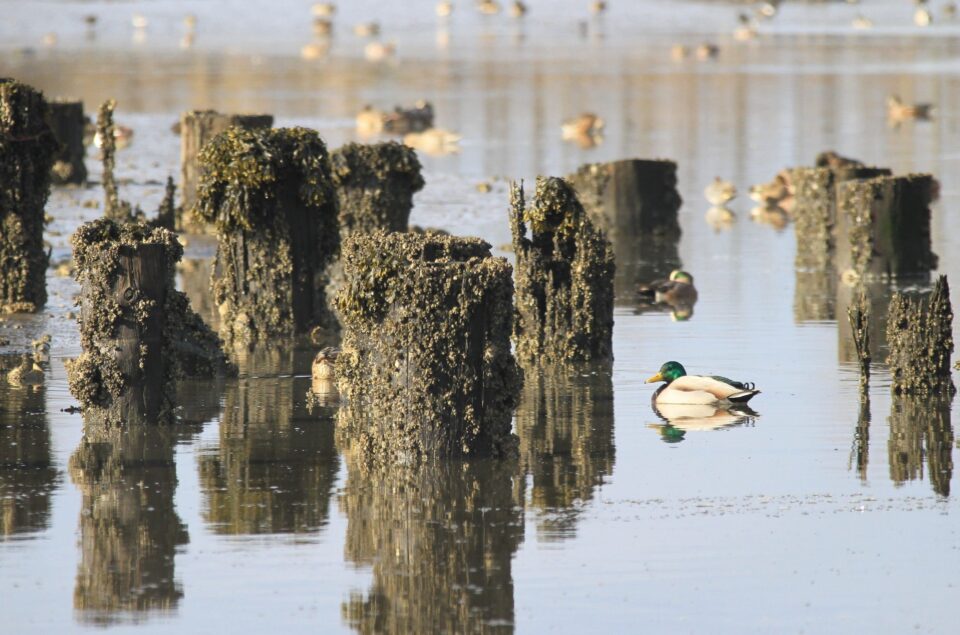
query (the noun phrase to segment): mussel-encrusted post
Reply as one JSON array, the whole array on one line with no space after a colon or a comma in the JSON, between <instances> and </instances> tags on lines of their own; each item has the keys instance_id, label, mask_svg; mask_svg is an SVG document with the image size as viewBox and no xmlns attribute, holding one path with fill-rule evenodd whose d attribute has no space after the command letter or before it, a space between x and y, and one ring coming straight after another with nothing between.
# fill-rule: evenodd
<instances>
[{"instance_id":1,"label":"mussel-encrusted post","mask_svg":"<svg viewBox=\"0 0 960 635\"><path fill-rule=\"evenodd\" d=\"M40 309L46 302L45 274L48 261L43 245L44 208L49 193L50 175L57 143L47 122L48 105L40 92L15 80L0 78L0 312L31 312Z\"/></svg>"},{"instance_id":2,"label":"mussel-encrusted post","mask_svg":"<svg viewBox=\"0 0 960 635\"><path fill-rule=\"evenodd\" d=\"M85 148L83 141L85 122L82 101L54 101L49 104L48 121L55 137L60 145L52 169L52 180L54 184L84 184L88 175L84 162Z\"/></svg>"},{"instance_id":3,"label":"mussel-encrusted post","mask_svg":"<svg viewBox=\"0 0 960 635\"><path fill-rule=\"evenodd\" d=\"M178 209L180 214L177 220L177 229L201 229L191 212L196 203L200 171L199 155L204 146L217 135L234 126L250 130L270 128L273 124L273 115L249 115L223 114L209 109L183 112L180 119L182 183L181 181L182 204Z\"/></svg>"},{"instance_id":4,"label":"mussel-encrusted post","mask_svg":"<svg viewBox=\"0 0 960 635\"><path fill-rule=\"evenodd\" d=\"M134 211L130 203L120 198L118 187L114 173L116 148L115 129L113 114L116 104L115 100L109 99L102 104L98 112L96 137L100 138L103 169L102 176L102 183L104 191L104 217L120 223L132 222L134 218Z\"/></svg>"},{"instance_id":5,"label":"mussel-encrusted post","mask_svg":"<svg viewBox=\"0 0 960 635\"><path fill-rule=\"evenodd\" d=\"M836 267L842 272L850 270L861 278L877 278L927 276L937 265L938 259L931 249L931 214L929 206L936 196L938 186L931 175L889 176L843 182L838 189L838 218L843 219L838 223Z\"/></svg>"},{"instance_id":6,"label":"mussel-encrusted post","mask_svg":"<svg viewBox=\"0 0 960 635\"><path fill-rule=\"evenodd\" d=\"M337 360L338 386L345 402L340 411L340 434L365 456L384 461L425 458L514 454L517 438L510 433L512 416L523 380L510 349L513 292L512 269L507 260L490 256L490 245L478 239L425 234L376 232L372 234L355 234L345 241L342 255L345 283L336 300L343 327L342 350Z\"/></svg>"},{"instance_id":7,"label":"mussel-encrusted post","mask_svg":"<svg viewBox=\"0 0 960 635\"><path fill-rule=\"evenodd\" d=\"M848 316L860 370L860 389L862 398L868 393L869 385L871 356L869 331L870 317L870 304L867 299L866 293L862 288L857 300L848 307Z\"/></svg>"},{"instance_id":8,"label":"mussel-encrusted post","mask_svg":"<svg viewBox=\"0 0 960 635\"><path fill-rule=\"evenodd\" d=\"M887 341L889 349L887 363L890 368L893 393L906 395L954 394L956 389L952 380L950 360L954 347L952 332L953 313L949 296L949 287L946 276L939 276L926 303L921 299L898 293L891 299L887 323Z\"/></svg>"},{"instance_id":9,"label":"mussel-encrusted post","mask_svg":"<svg viewBox=\"0 0 960 635\"><path fill-rule=\"evenodd\" d=\"M666 276L669 271L681 266L677 245L682 234L677 215L683 201L677 189L677 164L668 160L627 159L608 163L585 164L567 178L576 191L577 197L593 222L603 230L612 244L617 261L617 294L632 294L636 283Z\"/></svg>"},{"instance_id":10,"label":"mussel-encrusted post","mask_svg":"<svg viewBox=\"0 0 960 635\"><path fill-rule=\"evenodd\" d=\"M82 225L71 238L81 291L80 333L83 353L69 365L69 388L87 413L97 411L110 423L138 423L169 420L176 379L187 376L211 376L233 371L222 350L219 340L190 308L185 296L174 289L174 268L183 251L174 234L166 230L133 223L118 224L106 218Z\"/></svg>"},{"instance_id":11,"label":"mussel-encrusted post","mask_svg":"<svg viewBox=\"0 0 960 635\"><path fill-rule=\"evenodd\" d=\"M572 187L563 179L537 177L535 201L529 207L525 203L522 185L514 185L511 194L511 223L517 271L516 282L516 305L517 319L514 325L514 339L519 362L524 365L541 362L560 364L579 361L612 359L613 297L614 257L609 241L587 216ZM532 236L526 237L528 225Z\"/></svg>"},{"instance_id":12,"label":"mussel-encrusted post","mask_svg":"<svg viewBox=\"0 0 960 635\"><path fill-rule=\"evenodd\" d=\"M326 268L339 247L338 208L326 146L315 131L302 128L249 130L233 127L210 141L199 154L202 170L196 210L200 218L217 226L218 246L212 281L214 298L220 314L221 333L228 342L244 343L308 333L311 327L336 325L326 305Z\"/></svg>"},{"instance_id":13,"label":"mussel-encrusted post","mask_svg":"<svg viewBox=\"0 0 960 635\"><path fill-rule=\"evenodd\" d=\"M332 174L337 190L341 235L346 236L355 231L368 232L378 229L390 231L406 231L411 210L413 206L413 195L424 186L420 163L413 148L394 142L387 142L369 145L351 143L341 147L331 153Z\"/></svg>"}]
</instances>

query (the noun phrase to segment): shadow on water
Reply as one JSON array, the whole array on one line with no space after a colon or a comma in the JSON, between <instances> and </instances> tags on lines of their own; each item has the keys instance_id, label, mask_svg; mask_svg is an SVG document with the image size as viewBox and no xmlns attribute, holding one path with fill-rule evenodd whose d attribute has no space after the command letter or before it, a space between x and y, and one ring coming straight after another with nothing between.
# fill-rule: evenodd
<instances>
[{"instance_id":1,"label":"shadow on water","mask_svg":"<svg viewBox=\"0 0 960 635\"><path fill-rule=\"evenodd\" d=\"M42 531L49 526L51 495L59 485L60 477L51 457L51 442L46 413L46 390L43 385L15 387L0 379L0 541L26 536ZM0 376L13 367L5 362L19 363L19 355L15 359L0 359Z\"/></svg>"},{"instance_id":2,"label":"shadow on water","mask_svg":"<svg viewBox=\"0 0 960 635\"><path fill-rule=\"evenodd\" d=\"M224 390L224 405L219 427L219 445L198 455L200 481L205 499L204 518L215 532L225 534L255 534L317 531L328 523L331 494L340 468L335 446L333 422L321 412L308 413L305 396L310 385L310 377L288 376L308 373L312 352L305 350L292 351L262 348L243 356L239 363L241 379L227 383Z\"/></svg>"},{"instance_id":3,"label":"shadow on water","mask_svg":"<svg viewBox=\"0 0 960 635\"><path fill-rule=\"evenodd\" d=\"M577 375L528 371L519 407L516 413L516 432L520 439L521 468L525 476L532 477L532 489L529 495L529 504L537 513L538 535L543 540L557 540L575 537L578 520L585 504L593 498L595 492L613 472L615 459L613 386L610 366L606 364L582 367Z\"/></svg>"},{"instance_id":4,"label":"shadow on water","mask_svg":"<svg viewBox=\"0 0 960 635\"><path fill-rule=\"evenodd\" d=\"M514 632L514 588L511 562L524 538L524 515L520 500L523 478L517 478L514 461L483 460L384 466L364 464L347 454L347 481L339 497L339 506L348 519L345 543L345 558L357 566L372 567L373 581L368 592L352 591L340 607L344 622L359 633L423 633Z\"/></svg>"}]
</instances>

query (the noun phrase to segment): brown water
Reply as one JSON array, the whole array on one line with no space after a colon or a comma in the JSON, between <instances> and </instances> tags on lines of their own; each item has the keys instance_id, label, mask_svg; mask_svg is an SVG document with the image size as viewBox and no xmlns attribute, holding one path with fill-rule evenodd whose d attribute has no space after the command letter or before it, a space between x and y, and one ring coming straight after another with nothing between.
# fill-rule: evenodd
<instances>
[{"instance_id":1,"label":"brown water","mask_svg":"<svg viewBox=\"0 0 960 635\"><path fill-rule=\"evenodd\" d=\"M913 26L906 4L785 6L754 42L736 43L730 38L736 6L613 2L610 14L578 31L586 2L533 3L526 23L475 16L464 3L445 27L432 16L432 2L413 2L381 11L384 38L398 41L397 63L368 64L348 25L370 17L373 2L344 3L328 59L306 62L297 53L310 38L308 2L239 3L159 1L150 3L8 2L0 32L0 71L56 95L82 97L90 111L107 96L118 99L117 122L135 128L134 143L117 157L122 196L156 210L167 174L179 174L179 141L168 128L189 107L276 114L278 124L316 127L332 148L355 138L353 115L367 102L385 108L427 97L435 104L438 125L463 133L460 155L422 158L427 186L416 198L411 223L482 236L497 247L508 242L506 179L568 174L582 163L635 156L672 158L679 163L682 237L675 253L648 262L620 248L618 289L681 264L695 276L701 299L687 322L638 309L626 293L617 302L613 372L590 368L568 377L529 375L514 425L522 443L520 460L368 472L353 465L335 448L333 408L307 409L310 351L263 351L243 361L239 380L182 386L178 428L135 430L113 439L83 438L82 416L70 413L63 360L80 352L71 312L76 284L50 271L46 313L0 323L1 353L20 352L41 332L54 335L46 385L34 390L0 385L0 606L5 632L61 632L101 625L144 633L175 628L184 632L332 631L393 632L550 631L952 632L960 568L957 498L950 495L956 446L950 402L891 400L884 368L876 365L869 404L861 404L845 314L848 291L817 275L795 273L793 229L752 222L745 190L786 166L806 164L827 148L902 172L930 171L942 181L942 199L934 206L933 239L942 272L960 281L958 201L960 58L957 26L939 19L927 31ZM715 372L758 383L757 417L704 413L668 428L650 407L647 378L667 359L679 359L690 372ZM93 188L53 191L47 233L55 262L68 257L68 234L101 211L80 206L102 194ZM740 187L733 224L717 230L705 221L704 185L719 174ZM191 236L181 283L205 316L211 309L203 290L213 243ZM590 109L607 121L603 144L588 150L560 140L560 121ZM883 99L891 92L938 106L934 120L888 127ZM716 39L722 51L714 62L671 62L670 45ZM194 48L180 50L181 16L189 9L199 16ZM874 17L876 30L856 34L848 24L859 11ZM135 41L128 19L138 11L151 19L144 38ZM102 17L91 35L80 19L92 11ZM54 49L39 43L48 30L60 36ZM100 173L92 148L87 163L94 181ZM882 284L873 293L880 308L890 291ZM476 182L493 179L491 193L476 191Z\"/></svg>"}]
</instances>

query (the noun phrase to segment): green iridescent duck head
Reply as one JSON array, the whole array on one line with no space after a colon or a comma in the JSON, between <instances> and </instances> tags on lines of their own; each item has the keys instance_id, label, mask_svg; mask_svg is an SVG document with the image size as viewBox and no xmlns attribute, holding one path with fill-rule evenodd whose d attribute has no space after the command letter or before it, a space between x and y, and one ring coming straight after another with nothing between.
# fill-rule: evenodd
<instances>
[{"instance_id":1,"label":"green iridescent duck head","mask_svg":"<svg viewBox=\"0 0 960 635\"><path fill-rule=\"evenodd\" d=\"M663 381L670 383L677 379L686 375L685 369L679 362L673 361L668 361L662 365L658 373L647 379L645 383L651 383Z\"/></svg>"}]
</instances>

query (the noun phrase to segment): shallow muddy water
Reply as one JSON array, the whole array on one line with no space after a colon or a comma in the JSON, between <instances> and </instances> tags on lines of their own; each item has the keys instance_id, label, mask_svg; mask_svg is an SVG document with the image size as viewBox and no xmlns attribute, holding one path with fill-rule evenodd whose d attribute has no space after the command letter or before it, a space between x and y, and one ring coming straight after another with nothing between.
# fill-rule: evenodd
<instances>
[{"instance_id":1,"label":"shallow muddy water","mask_svg":"<svg viewBox=\"0 0 960 635\"><path fill-rule=\"evenodd\" d=\"M845 311L851 292L832 278L795 272L793 227L752 221L747 188L829 149L901 172L931 172L943 186L933 210L933 250L960 295L960 188L960 25L938 19L928 30L913 26L907 5L786 5L752 42L734 42L736 5L681 3L615 2L600 21L588 19L585 2L535 2L524 22L482 17L462 2L448 23L437 22L431 2L407 2L375 15L372 2L342 3L328 57L305 61L298 53L311 39L309 3L162 2L6 2L0 32L0 76L12 76L55 96L81 97L89 113L106 97L117 98L116 122L134 128L133 143L117 155L122 197L155 211L168 173L179 177L179 140L169 129L183 109L273 113L277 124L315 127L332 148L357 138L352 117L368 102L385 109L426 97L436 106L437 124L463 134L460 154L422 158L427 186L416 195L411 223L481 236L498 249L509 242L507 179L570 174L583 162L638 157L677 160L683 234L675 251L653 258L619 243L613 367L556 375L529 373L515 420L519 459L369 471L352 464L335 445L335 404L307 404L311 351L261 350L240 361L240 379L182 385L175 429L138 429L118 439L84 439L82 415L63 411L76 403L67 390L64 360L79 354L72 279L48 273L50 299L43 315L3 319L0 353L22 353L42 332L53 335L52 358L41 388L0 387L0 605L4 632L64 632L109 625L112 632L299 632L303 630L381 632L734 632L953 632L960 577L960 537L954 473L956 411L949 399L893 400L883 364L875 363L869 402L862 403ZM673 411L670 426L651 408L648 378L668 359L680 360L691 373L719 373L758 384L754 415ZM667 273L679 262L696 280L700 298L686 321L636 306L628 291L636 281ZM103 195L96 186L52 191L46 235L54 264L69 257L69 233L102 210L82 205ZM205 317L214 311L204 291L215 241L190 236L179 282ZM398 48L396 63L368 63L350 25L376 17ZM604 141L591 149L560 140L560 122L587 109L605 118ZM703 188L718 174L740 188L728 225L708 225ZM891 93L937 105L933 121L888 126L884 99ZM721 45L717 60L673 62L669 47L707 40ZM188 10L198 17L193 48L179 47ZM853 32L849 23L860 12L874 18L873 31ZM150 20L142 38L128 25L135 12ZM90 179L100 180L95 148L88 148ZM875 284L875 307L884 307L890 289ZM89 12L101 16L92 32L81 20ZM55 48L40 43L50 30L59 34Z\"/></svg>"}]
</instances>

